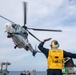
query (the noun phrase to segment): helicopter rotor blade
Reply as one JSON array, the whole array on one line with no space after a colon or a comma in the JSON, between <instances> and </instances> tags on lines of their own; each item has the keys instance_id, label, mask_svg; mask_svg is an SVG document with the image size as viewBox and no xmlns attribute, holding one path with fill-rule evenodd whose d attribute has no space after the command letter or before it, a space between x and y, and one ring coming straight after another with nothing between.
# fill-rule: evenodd
<instances>
[{"instance_id":1,"label":"helicopter rotor blade","mask_svg":"<svg viewBox=\"0 0 76 75\"><path fill-rule=\"evenodd\" d=\"M31 28L27 28L29 29L39 31L47 31L58 32L62 32L62 30L58 30L46 29L41 29Z\"/></svg>"},{"instance_id":2,"label":"helicopter rotor blade","mask_svg":"<svg viewBox=\"0 0 76 75\"><path fill-rule=\"evenodd\" d=\"M27 30L29 34L39 41L40 43L41 41L29 31Z\"/></svg>"},{"instance_id":3,"label":"helicopter rotor blade","mask_svg":"<svg viewBox=\"0 0 76 75\"><path fill-rule=\"evenodd\" d=\"M14 24L16 24L14 22L6 18L1 15L0 16L0 17Z\"/></svg>"},{"instance_id":4,"label":"helicopter rotor blade","mask_svg":"<svg viewBox=\"0 0 76 75\"><path fill-rule=\"evenodd\" d=\"M26 9L27 3L25 2L23 2L24 8L24 27L26 23Z\"/></svg>"}]
</instances>

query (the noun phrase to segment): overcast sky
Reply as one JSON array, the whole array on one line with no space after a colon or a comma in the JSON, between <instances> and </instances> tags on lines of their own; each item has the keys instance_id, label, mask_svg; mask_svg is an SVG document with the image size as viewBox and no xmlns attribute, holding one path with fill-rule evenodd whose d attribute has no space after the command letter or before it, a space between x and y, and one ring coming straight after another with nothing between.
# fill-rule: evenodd
<instances>
[{"instance_id":1,"label":"overcast sky","mask_svg":"<svg viewBox=\"0 0 76 75\"><path fill-rule=\"evenodd\" d=\"M58 40L61 49L75 53L76 51L76 0L24 0L26 3L27 1L27 26L33 28L41 28L54 29L58 29L63 31L61 33L49 32L32 31L31 32L42 41L47 38L51 37L53 41L54 39L57 40ZM14 49L14 44L11 39L9 39L7 38L7 34L5 32L5 24L9 22L1 18L0 19L0 50L0 62L7 62L7 61L11 63L11 65L7 68L10 70L31 70L35 69L40 71L42 70L46 70L47 68L47 64L45 56L41 53L37 53L35 57L33 57L31 52L30 51L26 51L23 49ZM24 21L23 16L24 18L23 10L23 0L0 0L0 15L1 15L13 21L18 24L23 25ZM32 45L34 49L36 45L37 46L38 46L40 42L39 42L31 36L29 34L29 41ZM47 48L51 48L49 46L51 42L51 41L47 42L46 42L44 46ZM74 63L76 63L75 61L74 59Z\"/></svg>"}]
</instances>

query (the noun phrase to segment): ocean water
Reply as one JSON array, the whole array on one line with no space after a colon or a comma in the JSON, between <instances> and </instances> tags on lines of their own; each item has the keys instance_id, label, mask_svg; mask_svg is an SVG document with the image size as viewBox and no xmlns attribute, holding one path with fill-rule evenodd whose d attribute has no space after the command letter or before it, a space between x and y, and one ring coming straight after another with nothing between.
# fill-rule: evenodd
<instances>
[{"instance_id":1,"label":"ocean water","mask_svg":"<svg viewBox=\"0 0 76 75\"><path fill-rule=\"evenodd\" d=\"M7 75L20 75L20 72L22 71L9 71L9 74ZM47 75L45 71L38 71L37 70L36 75ZM29 72L32 74L30 75L33 75L33 72Z\"/></svg>"}]
</instances>

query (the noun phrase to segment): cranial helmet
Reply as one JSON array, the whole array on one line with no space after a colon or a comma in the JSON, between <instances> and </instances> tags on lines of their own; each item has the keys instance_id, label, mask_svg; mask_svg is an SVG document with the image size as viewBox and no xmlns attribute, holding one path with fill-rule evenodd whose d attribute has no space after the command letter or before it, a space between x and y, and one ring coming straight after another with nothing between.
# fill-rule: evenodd
<instances>
[{"instance_id":1,"label":"cranial helmet","mask_svg":"<svg viewBox=\"0 0 76 75\"><path fill-rule=\"evenodd\" d=\"M51 42L51 48L58 48L59 46L58 41L54 40Z\"/></svg>"}]
</instances>

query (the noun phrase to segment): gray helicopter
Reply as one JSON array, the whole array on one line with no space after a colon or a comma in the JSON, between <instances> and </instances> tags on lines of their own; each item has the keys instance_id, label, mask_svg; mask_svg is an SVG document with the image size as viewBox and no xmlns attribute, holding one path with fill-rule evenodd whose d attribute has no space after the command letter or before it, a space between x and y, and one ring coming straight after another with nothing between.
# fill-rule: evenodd
<instances>
[{"instance_id":1,"label":"gray helicopter","mask_svg":"<svg viewBox=\"0 0 76 75\"><path fill-rule=\"evenodd\" d=\"M2 18L10 22L11 23L6 23L6 26L7 38L11 38L13 41L15 45L14 48L15 50L18 46L18 48L24 48L27 52L29 49L32 53L34 57L36 53L41 51L33 49L32 45L31 44L28 39L28 34L29 34L34 37L34 38L40 42L42 42L28 30L31 29L29 30L42 31L48 31L59 32L63 32L60 30L56 30L44 29L30 28L29 29L26 25L26 7L27 3L25 2L23 2L24 8L24 24L25 25L21 26L18 24L17 24L10 20L6 18L1 15L0 16Z\"/></svg>"}]
</instances>

